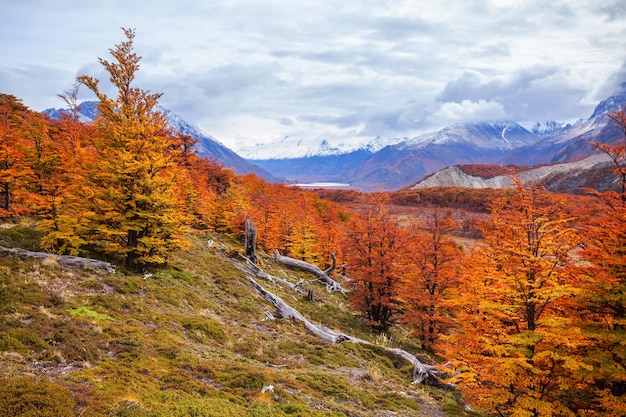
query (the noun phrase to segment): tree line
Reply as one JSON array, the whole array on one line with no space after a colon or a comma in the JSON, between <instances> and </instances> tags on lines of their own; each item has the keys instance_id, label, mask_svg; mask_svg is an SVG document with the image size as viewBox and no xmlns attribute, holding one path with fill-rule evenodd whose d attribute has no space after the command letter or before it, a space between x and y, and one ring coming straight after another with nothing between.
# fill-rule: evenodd
<instances>
[{"instance_id":1,"label":"tree line","mask_svg":"<svg viewBox=\"0 0 626 417\"><path fill-rule=\"evenodd\" d=\"M407 204L426 195L414 193L341 194L351 202L360 201L358 211L309 191L264 181L253 175L240 176L214 162L199 157L194 150L195 139L171 130L156 106L161 96L136 87L134 83L141 58L133 51L134 30L124 29L125 40L110 50L113 60L99 59L117 92L116 98L103 93L97 79L79 75L77 87L60 95L70 109L57 121L30 110L12 95L0 94L0 218L35 217L43 234L41 247L51 252L71 254L99 253L136 271L167 264L171 253L189 247L188 234L206 230L244 239L244 221L251 219L258 231L258 245L269 253L275 250L310 263L323 264L334 254L351 281L350 304L378 332L399 324L420 342L425 350L449 363L447 370L471 404L501 416L626 415L626 302L626 193L588 191L594 196L576 210L561 196L518 183L514 190L499 194L487 192L488 206L457 189L436 191L435 200L450 198L470 202L489 214L477 226L482 237L474 246L462 245L454 238L460 227L448 208L426 209L427 219L404 226L390 208L395 201ZM81 123L77 98L78 86L85 86L99 98L95 122ZM617 181L625 185L625 147L595 144L613 159ZM624 111L609 115L626 135Z\"/></svg>"}]
</instances>

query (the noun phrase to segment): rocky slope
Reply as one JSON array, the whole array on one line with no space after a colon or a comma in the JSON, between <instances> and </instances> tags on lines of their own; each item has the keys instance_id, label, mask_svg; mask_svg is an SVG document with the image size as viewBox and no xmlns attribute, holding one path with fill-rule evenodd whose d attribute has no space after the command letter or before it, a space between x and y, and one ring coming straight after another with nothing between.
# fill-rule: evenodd
<instances>
[{"instance_id":1,"label":"rocky slope","mask_svg":"<svg viewBox=\"0 0 626 417\"><path fill-rule=\"evenodd\" d=\"M440 170L418 182L409 188L413 189L446 186L451 186L467 188L514 188L513 176L525 183L543 183L547 189L560 192L577 193L583 192L583 188L594 188L602 191L610 189L618 190L612 174L612 164L610 158L605 153L597 153L578 161L556 164L550 164L524 170L516 173L515 168L511 168L511 172L507 175L485 176L472 175L462 166L453 166ZM601 181L598 176L606 180Z\"/></svg>"}]
</instances>

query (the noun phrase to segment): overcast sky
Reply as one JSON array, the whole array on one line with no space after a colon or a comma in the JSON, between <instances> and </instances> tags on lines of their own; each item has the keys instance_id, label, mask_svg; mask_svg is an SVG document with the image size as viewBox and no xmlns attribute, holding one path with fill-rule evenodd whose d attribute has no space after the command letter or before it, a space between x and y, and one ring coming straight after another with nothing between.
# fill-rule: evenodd
<instances>
[{"instance_id":1,"label":"overcast sky","mask_svg":"<svg viewBox=\"0 0 626 417\"><path fill-rule=\"evenodd\" d=\"M369 140L377 136L409 137L461 121L508 118L528 126L537 121L572 121L589 116L597 102L609 95L618 83L626 79L626 0L430 0L426 1L374 0L281 0L265 1L241 0L154 0L146 1L124 0L0 0L0 92L15 95L34 111L64 105L56 95L72 88L76 76L84 73L108 80L96 58L111 60L108 50L125 39L120 27L136 28L135 49L143 58L136 86L164 94L160 103L235 150L255 143L275 141L287 135L304 139L325 138L335 144ZM83 87L83 99L91 98Z\"/></svg>"}]
</instances>

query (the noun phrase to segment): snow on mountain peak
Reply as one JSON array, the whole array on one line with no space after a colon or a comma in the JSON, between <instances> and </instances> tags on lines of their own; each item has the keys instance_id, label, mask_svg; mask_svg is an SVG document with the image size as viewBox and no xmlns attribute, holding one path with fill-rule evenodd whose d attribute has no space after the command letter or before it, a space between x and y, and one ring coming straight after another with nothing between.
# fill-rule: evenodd
<instances>
[{"instance_id":1,"label":"snow on mountain peak","mask_svg":"<svg viewBox=\"0 0 626 417\"><path fill-rule=\"evenodd\" d=\"M271 143L257 144L239 149L238 153L245 158L251 160L271 160L301 158L307 158L317 156L329 156L340 155L352 152L361 149L374 153L385 147L402 141L402 139L381 137L379 136L365 144L348 144L344 143L336 144L325 138L303 139L286 136L279 140Z\"/></svg>"},{"instance_id":2,"label":"snow on mountain peak","mask_svg":"<svg viewBox=\"0 0 626 417\"><path fill-rule=\"evenodd\" d=\"M534 135L516 122L508 121L486 121L484 122L475 122L459 123L451 125L439 131L422 134L412 139L406 141L406 146L413 148L424 148L428 146L437 145L466 144L485 149L493 149L510 150L517 146L528 144L536 139Z\"/></svg>"}]
</instances>

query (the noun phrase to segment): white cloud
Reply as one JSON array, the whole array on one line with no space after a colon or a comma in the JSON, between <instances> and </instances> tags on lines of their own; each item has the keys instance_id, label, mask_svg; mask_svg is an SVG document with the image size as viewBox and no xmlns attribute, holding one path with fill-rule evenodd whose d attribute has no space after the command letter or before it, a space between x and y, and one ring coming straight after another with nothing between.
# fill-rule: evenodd
<instances>
[{"instance_id":1,"label":"white cloud","mask_svg":"<svg viewBox=\"0 0 626 417\"><path fill-rule=\"evenodd\" d=\"M589 115L595 103L620 82L622 75L607 82L625 60L626 21L621 0L608 0L600 5L589 0L517 1L478 0L467 2L444 0L428 4L415 0L366 0L362 2L259 0L173 1L108 0L51 2L40 0L5 2L0 18L0 91L14 94L35 110L63 104L54 95L70 88L78 71L92 68L98 57L109 59L108 49L124 39L120 27L136 28L136 51L144 57L138 81L140 87L164 94L161 103L233 148L242 140L276 140L286 135L317 135L336 142L386 136L408 136L463 119L504 117L522 122L575 119Z\"/></svg>"},{"instance_id":2,"label":"white cloud","mask_svg":"<svg viewBox=\"0 0 626 417\"><path fill-rule=\"evenodd\" d=\"M463 122L485 120L501 120L507 117L504 107L500 103L493 101L479 100L476 102L465 99L459 103L454 102L450 102L442 104L438 112L434 116L439 119L452 122Z\"/></svg>"}]
</instances>

